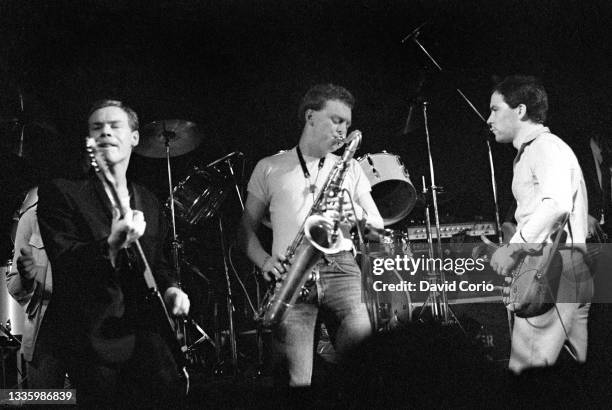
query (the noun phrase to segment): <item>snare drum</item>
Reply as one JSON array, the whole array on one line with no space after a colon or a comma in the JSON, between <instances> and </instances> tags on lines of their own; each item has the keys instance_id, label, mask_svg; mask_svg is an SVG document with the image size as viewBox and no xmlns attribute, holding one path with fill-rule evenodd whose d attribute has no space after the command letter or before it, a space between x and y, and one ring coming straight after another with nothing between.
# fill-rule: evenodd
<instances>
[{"instance_id":1,"label":"snare drum","mask_svg":"<svg viewBox=\"0 0 612 410\"><path fill-rule=\"evenodd\" d=\"M372 187L372 197L380 212L384 222L385 226L393 224L399 221L409 214L416 202L416 191L410 180L409 175L403 165L399 156L384 151L381 153L371 154L367 154L357 160L360 164Z\"/></svg>"},{"instance_id":2,"label":"snare drum","mask_svg":"<svg viewBox=\"0 0 612 410\"><path fill-rule=\"evenodd\" d=\"M199 221L208 219L214 216L229 192L229 177L225 174L214 167L209 166L202 168L194 166L189 175L176 186L173 191L176 217L183 222L192 225L196 225Z\"/></svg>"}]
</instances>

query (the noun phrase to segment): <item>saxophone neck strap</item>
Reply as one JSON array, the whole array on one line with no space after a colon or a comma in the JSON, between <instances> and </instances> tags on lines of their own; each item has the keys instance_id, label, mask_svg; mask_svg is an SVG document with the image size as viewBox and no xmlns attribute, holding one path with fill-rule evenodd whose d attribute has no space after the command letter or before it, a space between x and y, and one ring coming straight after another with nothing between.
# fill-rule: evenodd
<instances>
[{"instance_id":1,"label":"saxophone neck strap","mask_svg":"<svg viewBox=\"0 0 612 410\"><path fill-rule=\"evenodd\" d=\"M315 193L315 185L310 182L310 173L307 167L301 150L298 143L296 147L297 156L305 178L308 182L310 189L309 187L310 192ZM319 159L318 170L319 172L323 168L325 161L325 156ZM317 176L318 178L318 171ZM315 182L316 184L316 179Z\"/></svg>"}]
</instances>

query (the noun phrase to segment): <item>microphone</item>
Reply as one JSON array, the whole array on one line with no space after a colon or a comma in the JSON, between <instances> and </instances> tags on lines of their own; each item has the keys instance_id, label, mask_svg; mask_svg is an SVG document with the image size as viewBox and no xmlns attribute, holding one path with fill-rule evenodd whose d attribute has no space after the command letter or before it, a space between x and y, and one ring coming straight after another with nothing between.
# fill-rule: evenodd
<instances>
[{"instance_id":1,"label":"microphone","mask_svg":"<svg viewBox=\"0 0 612 410\"><path fill-rule=\"evenodd\" d=\"M420 25L410 33L401 40L401 43L403 43L412 38L416 39L420 33L421 28L423 28L428 22L426 21Z\"/></svg>"}]
</instances>

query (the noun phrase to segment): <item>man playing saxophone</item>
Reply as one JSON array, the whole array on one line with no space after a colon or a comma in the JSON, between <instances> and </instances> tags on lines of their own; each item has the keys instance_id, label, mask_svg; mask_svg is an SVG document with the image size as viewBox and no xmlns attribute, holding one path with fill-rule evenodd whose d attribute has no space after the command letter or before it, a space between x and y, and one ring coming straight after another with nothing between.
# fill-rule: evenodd
<instances>
[{"instance_id":1,"label":"man playing saxophone","mask_svg":"<svg viewBox=\"0 0 612 410\"><path fill-rule=\"evenodd\" d=\"M300 232L303 224L328 176L340 158L332 153L343 145L350 125L354 98L348 90L331 84L321 84L313 87L303 97L298 114L304 125L298 145L292 149L263 159L256 165L248 185L248 195L241 223L243 246L248 256L260 269L267 282L282 277L292 262L286 258L286 250ZM288 310L283 320L274 330L274 348L286 368L283 373L289 376L288 384L292 387L303 387L311 384L315 327L319 313L329 332L335 349L341 355L370 335L372 329L366 306L363 301L360 270L352 254L353 242L346 236L341 236L334 253L320 257L313 270L315 279L311 284L309 293ZM374 228L383 228L383 221L370 193L371 187L359 164L353 159L349 162L342 186L348 191L355 205L355 215L349 214L351 221L360 220ZM273 233L272 253L268 254L255 233L267 209L269 210ZM352 208L346 195L341 214L346 218L347 211Z\"/></svg>"}]
</instances>

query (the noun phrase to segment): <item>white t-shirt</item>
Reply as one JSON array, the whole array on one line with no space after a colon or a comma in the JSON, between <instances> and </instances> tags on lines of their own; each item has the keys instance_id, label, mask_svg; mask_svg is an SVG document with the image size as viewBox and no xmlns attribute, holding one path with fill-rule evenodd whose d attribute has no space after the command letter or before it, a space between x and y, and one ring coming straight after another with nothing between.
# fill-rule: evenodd
<instances>
[{"instance_id":1,"label":"white t-shirt","mask_svg":"<svg viewBox=\"0 0 612 410\"><path fill-rule=\"evenodd\" d=\"M304 175L295 148L264 158L258 162L248 184L248 192L267 205L269 210L273 233L273 241L272 250L273 254L284 254L297 235L316 198L334 166L339 161L340 157L330 153L326 155L323 167L319 170L320 159L304 155L304 159L310 174L310 182ZM370 184L356 160L352 159L347 170L342 187L348 189L354 202L359 203L360 195L370 192L371 188ZM345 237L345 242L339 247L344 250L352 249L352 242ZM314 195L309 188L312 182L316 188Z\"/></svg>"}]
</instances>

